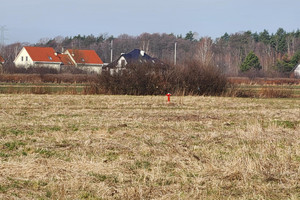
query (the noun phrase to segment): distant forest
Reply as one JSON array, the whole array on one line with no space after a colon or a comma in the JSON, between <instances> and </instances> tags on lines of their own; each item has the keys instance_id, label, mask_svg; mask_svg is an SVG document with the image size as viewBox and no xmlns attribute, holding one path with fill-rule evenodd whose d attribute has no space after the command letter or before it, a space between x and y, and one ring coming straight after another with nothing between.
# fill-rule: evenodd
<instances>
[{"instance_id":1,"label":"distant forest","mask_svg":"<svg viewBox=\"0 0 300 200\"><path fill-rule=\"evenodd\" d=\"M174 58L175 42L177 45L177 64L184 64L186 61L195 60L205 64L213 65L219 68L226 74L230 76L238 76L241 72L240 67L247 55L252 51L257 56L262 67L261 72L268 75L281 73L282 74L290 72L300 60L300 30L291 32L287 32L283 29L279 28L276 33L271 34L266 30L258 33L249 31L230 34L226 33L222 36L216 39L205 37L196 40L196 34L191 31L183 35L152 33L144 33L138 36L132 36L125 34L116 37L105 34L101 34L97 36L92 35L84 36L79 35L71 37L63 37L59 36L52 39L41 39L35 46L53 47L56 51L60 52L64 49L70 48L87 49L94 49L104 62L109 63L111 58L111 45L113 42L113 60L117 59L121 54L128 52L136 48L143 50L148 54L170 64L174 64ZM12 62L22 46L30 44L17 44L6 45L0 52L6 58L7 62Z\"/></svg>"}]
</instances>

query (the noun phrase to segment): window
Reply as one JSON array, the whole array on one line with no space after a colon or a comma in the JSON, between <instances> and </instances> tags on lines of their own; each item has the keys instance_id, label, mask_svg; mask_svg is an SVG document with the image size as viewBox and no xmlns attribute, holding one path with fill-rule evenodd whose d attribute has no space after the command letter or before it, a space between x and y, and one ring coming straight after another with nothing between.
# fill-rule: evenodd
<instances>
[{"instance_id":1,"label":"window","mask_svg":"<svg viewBox=\"0 0 300 200\"><path fill-rule=\"evenodd\" d=\"M81 61L84 62L85 62L84 58L82 58Z\"/></svg>"},{"instance_id":2,"label":"window","mask_svg":"<svg viewBox=\"0 0 300 200\"><path fill-rule=\"evenodd\" d=\"M125 67L125 60L121 60L121 67Z\"/></svg>"},{"instance_id":3,"label":"window","mask_svg":"<svg viewBox=\"0 0 300 200\"><path fill-rule=\"evenodd\" d=\"M26 56L26 61L28 61L28 56Z\"/></svg>"},{"instance_id":4,"label":"window","mask_svg":"<svg viewBox=\"0 0 300 200\"><path fill-rule=\"evenodd\" d=\"M22 62L24 59L22 55L21 60Z\"/></svg>"},{"instance_id":5,"label":"window","mask_svg":"<svg viewBox=\"0 0 300 200\"><path fill-rule=\"evenodd\" d=\"M49 60L52 60L52 58L53 57L49 56Z\"/></svg>"}]
</instances>

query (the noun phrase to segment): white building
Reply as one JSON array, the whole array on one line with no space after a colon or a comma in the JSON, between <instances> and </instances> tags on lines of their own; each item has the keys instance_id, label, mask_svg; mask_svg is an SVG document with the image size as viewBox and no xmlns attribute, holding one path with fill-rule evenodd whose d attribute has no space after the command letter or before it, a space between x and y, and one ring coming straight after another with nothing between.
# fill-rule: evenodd
<instances>
[{"instance_id":1,"label":"white building","mask_svg":"<svg viewBox=\"0 0 300 200\"><path fill-rule=\"evenodd\" d=\"M299 64L295 67L294 72L295 77L300 78L300 64Z\"/></svg>"},{"instance_id":2,"label":"white building","mask_svg":"<svg viewBox=\"0 0 300 200\"><path fill-rule=\"evenodd\" d=\"M17 56L14 61L16 67L26 67L24 68L33 67L46 67L55 69L60 70L62 65L74 66L82 70L89 72L102 73L103 62L94 50L87 50L67 49L64 53L60 54L61 53L56 53L54 49L50 47L31 47L27 46L23 47Z\"/></svg>"},{"instance_id":3,"label":"white building","mask_svg":"<svg viewBox=\"0 0 300 200\"><path fill-rule=\"evenodd\" d=\"M14 61L15 66L18 67L26 67L24 68L33 67L44 67L53 68L59 70L62 63L62 62L53 48L49 47L33 47L25 46L27 47L23 47L17 56Z\"/></svg>"},{"instance_id":4,"label":"white building","mask_svg":"<svg viewBox=\"0 0 300 200\"><path fill-rule=\"evenodd\" d=\"M77 68L78 68L85 71L92 72L101 73L104 65L103 61L100 58L94 50L84 50L72 49L68 49L63 53L69 56Z\"/></svg>"}]
</instances>

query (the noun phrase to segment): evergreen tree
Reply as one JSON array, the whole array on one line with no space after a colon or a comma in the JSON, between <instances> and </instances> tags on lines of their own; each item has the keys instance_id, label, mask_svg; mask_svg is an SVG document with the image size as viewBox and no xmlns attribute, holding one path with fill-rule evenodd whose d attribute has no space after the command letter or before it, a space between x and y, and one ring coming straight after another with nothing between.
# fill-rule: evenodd
<instances>
[{"instance_id":1,"label":"evergreen tree","mask_svg":"<svg viewBox=\"0 0 300 200\"><path fill-rule=\"evenodd\" d=\"M230 37L230 36L226 31L225 34L220 38L223 40L227 42L229 41Z\"/></svg>"},{"instance_id":2,"label":"evergreen tree","mask_svg":"<svg viewBox=\"0 0 300 200\"><path fill-rule=\"evenodd\" d=\"M259 33L259 41L263 42L265 44L270 44L270 40L271 38L269 32L265 29L263 32Z\"/></svg>"},{"instance_id":3,"label":"evergreen tree","mask_svg":"<svg viewBox=\"0 0 300 200\"><path fill-rule=\"evenodd\" d=\"M194 41L194 33L191 31L190 31L186 34L185 39L187 40Z\"/></svg>"},{"instance_id":4,"label":"evergreen tree","mask_svg":"<svg viewBox=\"0 0 300 200\"><path fill-rule=\"evenodd\" d=\"M250 70L252 68L257 69L255 70L259 70L263 67L260 64L258 57L257 57L253 51L251 51L247 56L240 67L241 71L244 72Z\"/></svg>"},{"instance_id":5,"label":"evergreen tree","mask_svg":"<svg viewBox=\"0 0 300 200\"><path fill-rule=\"evenodd\" d=\"M285 53L287 50L287 42L286 40L287 34L284 30L283 28L279 28L276 33L275 35L272 35L271 42L272 47L276 49L277 52L281 53Z\"/></svg>"}]
</instances>

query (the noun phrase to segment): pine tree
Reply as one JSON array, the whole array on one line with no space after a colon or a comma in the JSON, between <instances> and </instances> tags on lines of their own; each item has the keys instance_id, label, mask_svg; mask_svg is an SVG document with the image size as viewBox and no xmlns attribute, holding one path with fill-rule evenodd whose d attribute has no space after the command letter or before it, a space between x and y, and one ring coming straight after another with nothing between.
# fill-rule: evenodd
<instances>
[{"instance_id":1,"label":"pine tree","mask_svg":"<svg viewBox=\"0 0 300 200\"><path fill-rule=\"evenodd\" d=\"M251 51L246 57L241 66L240 67L241 71L244 72L250 70L252 68L257 69L255 70L259 70L263 67L260 64L258 57L257 57L253 51Z\"/></svg>"}]
</instances>

